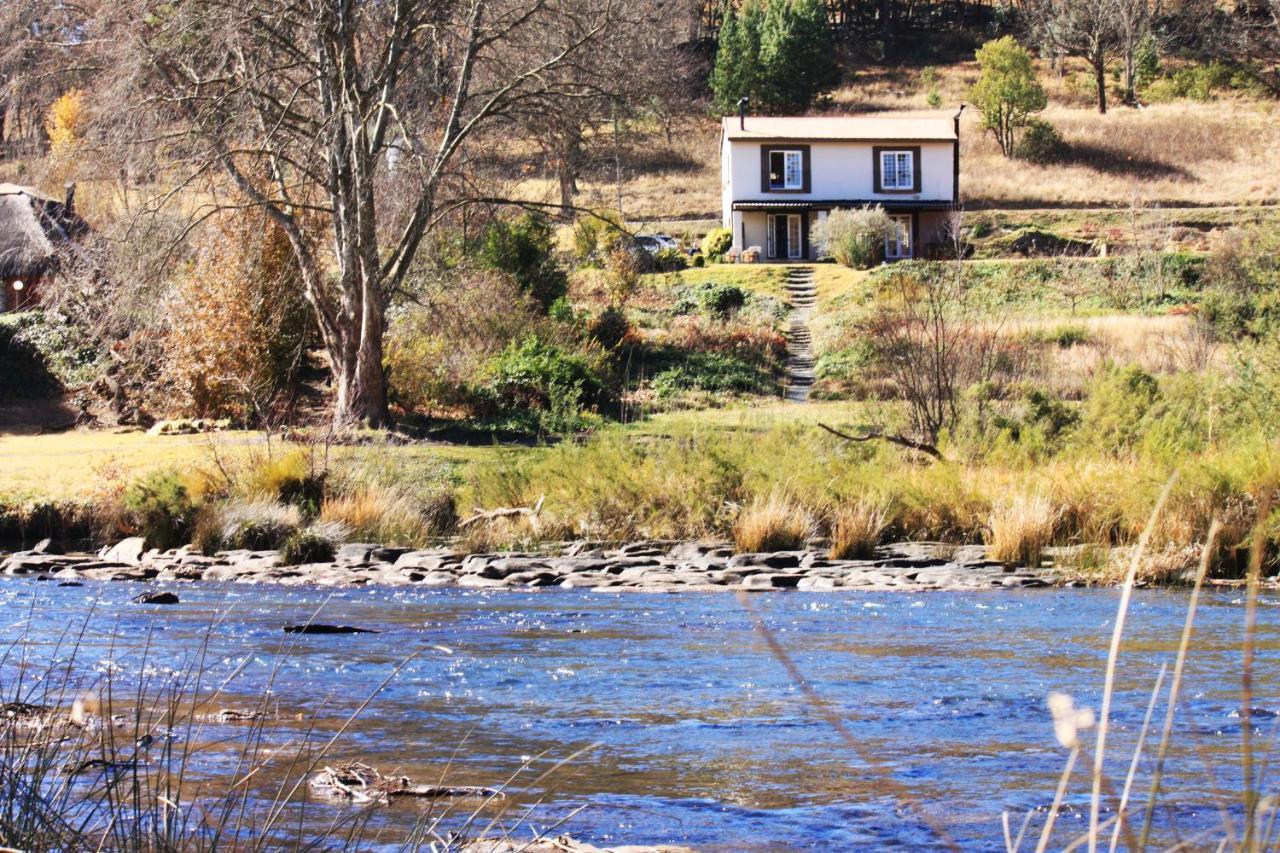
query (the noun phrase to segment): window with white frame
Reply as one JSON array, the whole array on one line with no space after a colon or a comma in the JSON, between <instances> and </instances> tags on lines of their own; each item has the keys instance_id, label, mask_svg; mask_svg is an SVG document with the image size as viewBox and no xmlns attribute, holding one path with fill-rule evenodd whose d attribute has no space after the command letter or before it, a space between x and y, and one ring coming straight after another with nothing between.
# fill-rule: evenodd
<instances>
[{"instance_id":1,"label":"window with white frame","mask_svg":"<svg viewBox=\"0 0 1280 853\"><path fill-rule=\"evenodd\" d=\"M912 191L915 187L915 161L914 152L909 150L888 150L880 152L880 186L883 191Z\"/></svg>"},{"instance_id":2,"label":"window with white frame","mask_svg":"<svg viewBox=\"0 0 1280 853\"><path fill-rule=\"evenodd\" d=\"M773 190L799 190L803 188L803 152L799 150L771 150L769 154L769 188Z\"/></svg>"}]
</instances>

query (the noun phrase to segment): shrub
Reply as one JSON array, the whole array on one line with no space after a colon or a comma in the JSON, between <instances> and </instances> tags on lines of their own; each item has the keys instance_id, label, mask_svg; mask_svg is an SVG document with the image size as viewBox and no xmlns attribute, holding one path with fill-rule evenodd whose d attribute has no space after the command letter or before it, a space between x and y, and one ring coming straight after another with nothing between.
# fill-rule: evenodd
<instances>
[{"instance_id":1,"label":"shrub","mask_svg":"<svg viewBox=\"0 0 1280 853\"><path fill-rule=\"evenodd\" d=\"M733 240L732 230L726 228L716 228L707 233L701 242L702 254L709 261L714 263L722 261L724 255L731 248Z\"/></svg>"},{"instance_id":2,"label":"shrub","mask_svg":"<svg viewBox=\"0 0 1280 853\"><path fill-rule=\"evenodd\" d=\"M1076 438L1081 447L1088 448L1095 452L1114 453L1134 449L1142 435L1144 418L1160 398L1160 387L1155 377L1135 365L1122 366L1108 365L1097 376L1089 389Z\"/></svg>"},{"instance_id":3,"label":"shrub","mask_svg":"<svg viewBox=\"0 0 1280 853\"><path fill-rule=\"evenodd\" d=\"M832 542L828 556L834 560L872 558L888 524L889 508L886 502L869 500L864 498L840 507L834 512L831 524L831 534Z\"/></svg>"},{"instance_id":4,"label":"shrub","mask_svg":"<svg viewBox=\"0 0 1280 853\"><path fill-rule=\"evenodd\" d=\"M884 241L893 226L892 221L881 206L868 206L863 208L833 210L826 218L815 225L812 238L821 255L829 255L842 265L855 269L867 269L879 262L884 250Z\"/></svg>"},{"instance_id":5,"label":"shrub","mask_svg":"<svg viewBox=\"0 0 1280 853\"><path fill-rule=\"evenodd\" d=\"M937 89L932 89L927 93L926 102L929 107L936 110L942 106L943 100L941 93Z\"/></svg>"},{"instance_id":6,"label":"shrub","mask_svg":"<svg viewBox=\"0 0 1280 853\"><path fill-rule=\"evenodd\" d=\"M722 317L726 317L739 311L747 302L749 295L747 291L739 286L730 284L708 283L698 292L699 300L703 309L708 312Z\"/></svg>"},{"instance_id":7,"label":"shrub","mask_svg":"<svg viewBox=\"0 0 1280 853\"><path fill-rule=\"evenodd\" d=\"M622 344L628 334L630 326L625 314L622 310L610 306L600 313L592 322L589 329L590 336L607 350L612 351Z\"/></svg>"},{"instance_id":8,"label":"shrub","mask_svg":"<svg viewBox=\"0 0 1280 853\"><path fill-rule=\"evenodd\" d=\"M1013 563L1028 567L1039 567L1044 549L1051 543L1061 512L1051 499L1042 494L1021 493L995 500L989 519L986 541L989 558L1000 562Z\"/></svg>"},{"instance_id":9,"label":"shrub","mask_svg":"<svg viewBox=\"0 0 1280 853\"><path fill-rule=\"evenodd\" d=\"M570 352L533 334L518 341L513 341L487 365L477 394L488 415L556 431L575 428L581 410L603 402L606 387L592 364L582 355Z\"/></svg>"},{"instance_id":10,"label":"shrub","mask_svg":"<svg viewBox=\"0 0 1280 853\"><path fill-rule=\"evenodd\" d=\"M620 241L626 237L626 232L620 217L615 211L598 211L591 214L581 216L575 225L573 235L575 257L579 263L589 265L598 265L606 254Z\"/></svg>"},{"instance_id":11,"label":"shrub","mask_svg":"<svg viewBox=\"0 0 1280 853\"><path fill-rule=\"evenodd\" d=\"M260 213L246 212L220 217L200 239L194 260L178 276L167 312L169 322L160 342L163 350L162 379L171 390L167 398L170 413L200 417L248 418L264 414L277 395L294 380L313 320L302 293L301 273L285 233Z\"/></svg>"},{"instance_id":12,"label":"shrub","mask_svg":"<svg viewBox=\"0 0 1280 853\"><path fill-rule=\"evenodd\" d=\"M659 398L670 398L682 391L695 390L713 393L772 393L776 387L772 376L763 373L760 368L741 357L729 353L695 352L687 354L681 363L654 374L649 386Z\"/></svg>"},{"instance_id":13,"label":"shrub","mask_svg":"<svg viewBox=\"0 0 1280 853\"><path fill-rule=\"evenodd\" d=\"M0 381L0 401L47 398L67 389L88 384L96 376L101 365L97 349L84 338L84 331L50 312L31 311L27 312L0 313Z\"/></svg>"},{"instance_id":14,"label":"shrub","mask_svg":"<svg viewBox=\"0 0 1280 853\"><path fill-rule=\"evenodd\" d=\"M391 313L385 352L392 401L406 410L426 414L475 409L475 387L484 382L487 366L512 340L519 339L546 325L537 303L508 276L490 271L465 268L453 271L446 282L432 283L415 304L399 306Z\"/></svg>"},{"instance_id":15,"label":"shrub","mask_svg":"<svg viewBox=\"0 0 1280 853\"><path fill-rule=\"evenodd\" d=\"M1017 153L1019 157L1033 163L1046 164L1054 162L1062 158L1066 150L1066 144L1058 130L1050 123L1041 119L1032 119L1027 123L1025 131L1017 144Z\"/></svg>"},{"instance_id":16,"label":"shrub","mask_svg":"<svg viewBox=\"0 0 1280 853\"><path fill-rule=\"evenodd\" d=\"M642 275L649 271L652 265L652 259L647 252L627 242L620 242L608 253L605 260L606 276L606 289L611 306L621 309L639 289Z\"/></svg>"},{"instance_id":17,"label":"shrub","mask_svg":"<svg viewBox=\"0 0 1280 853\"><path fill-rule=\"evenodd\" d=\"M688 267L689 260L683 251L677 248L668 248L659 251L653 258L653 265L656 271L663 272L677 272Z\"/></svg>"},{"instance_id":18,"label":"shrub","mask_svg":"<svg viewBox=\"0 0 1280 853\"><path fill-rule=\"evenodd\" d=\"M706 264L706 257L700 253L699 254L693 255L690 262L692 267L697 268L703 268Z\"/></svg>"},{"instance_id":19,"label":"shrub","mask_svg":"<svg viewBox=\"0 0 1280 853\"><path fill-rule=\"evenodd\" d=\"M281 561L286 565L300 565L310 563L325 563L333 561L336 551L336 541L324 532L315 528L309 528L291 535L282 548Z\"/></svg>"},{"instance_id":20,"label":"shrub","mask_svg":"<svg viewBox=\"0 0 1280 853\"><path fill-rule=\"evenodd\" d=\"M813 531L813 522L807 511L780 491L774 490L766 499L756 498L740 515L733 531L735 546L739 552L771 552L801 549Z\"/></svg>"},{"instance_id":21,"label":"shrub","mask_svg":"<svg viewBox=\"0 0 1280 853\"><path fill-rule=\"evenodd\" d=\"M256 550L270 550L278 548L297 531L302 521L298 508L271 500L252 500L230 503L221 507L219 513L221 525L221 548Z\"/></svg>"},{"instance_id":22,"label":"shrub","mask_svg":"<svg viewBox=\"0 0 1280 853\"><path fill-rule=\"evenodd\" d=\"M567 276L557 263L554 252L555 241L551 223L543 214L525 213L514 221L495 220L487 230L480 255L486 266L512 276L521 289L532 296L545 310L567 291Z\"/></svg>"},{"instance_id":23,"label":"shrub","mask_svg":"<svg viewBox=\"0 0 1280 853\"><path fill-rule=\"evenodd\" d=\"M195 509L180 474L172 470L159 470L129 484L123 495L123 505L132 526L146 541L150 547L162 549L174 548L186 543L195 518Z\"/></svg>"}]
</instances>

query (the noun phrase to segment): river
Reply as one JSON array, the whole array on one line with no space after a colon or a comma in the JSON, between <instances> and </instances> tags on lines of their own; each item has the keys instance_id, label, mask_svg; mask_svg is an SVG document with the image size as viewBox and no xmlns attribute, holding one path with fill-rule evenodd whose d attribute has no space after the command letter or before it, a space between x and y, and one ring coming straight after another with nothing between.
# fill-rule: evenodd
<instances>
[{"instance_id":1,"label":"river","mask_svg":"<svg viewBox=\"0 0 1280 853\"><path fill-rule=\"evenodd\" d=\"M86 682L109 670L122 682L190 669L204 656L204 690L239 671L219 705L243 704L270 688L280 719L267 726L268 740L290 741L314 719L326 737L408 656L414 655L338 741L328 759L361 761L423 781L495 785L528 763L510 790L512 802L533 808L521 834L568 817L561 830L595 844L680 843L702 851L845 850L933 846L943 832L966 850L1002 849L1000 815L1009 810L1015 831L1027 810L1048 805L1064 762L1044 701L1051 690L1072 694L1080 705L1097 707L1118 592L1107 590L1037 590L970 593L773 593L753 595L748 602L854 741L851 745L820 714L762 639L743 604L729 594L609 594L564 590L487 593L454 589L342 589L206 584L170 586L182 603L163 607L129 603L144 587L129 583L90 583L74 588L18 578L0 583L0 641L11 650L0 667L7 699L21 645L30 671L67 652L67 637L82 635L74 666ZM1224 791L1238 788L1240 649L1244 609L1238 593L1213 593L1203 600L1175 731L1160 838L1171 841L1220 824L1204 762ZM1133 602L1120 668L1107 773L1120 786L1159 665L1173 661L1188 599L1184 591L1138 591ZM1279 700L1280 610L1265 598L1260 605L1254 707L1259 736L1269 745ZM1088 778L1078 774L1066 800L1055 848L1072 839L1087 822ZM285 636L281 627L315 615L315 621L365 627L380 633L326 636ZM215 773L236 749L236 725L226 725L202 755L206 773ZM400 802L379 811L375 823L390 834L418 822L422 805ZM310 805L301 832L311 832L346 806ZM551 765L594 743L596 747L535 782Z\"/></svg>"}]
</instances>

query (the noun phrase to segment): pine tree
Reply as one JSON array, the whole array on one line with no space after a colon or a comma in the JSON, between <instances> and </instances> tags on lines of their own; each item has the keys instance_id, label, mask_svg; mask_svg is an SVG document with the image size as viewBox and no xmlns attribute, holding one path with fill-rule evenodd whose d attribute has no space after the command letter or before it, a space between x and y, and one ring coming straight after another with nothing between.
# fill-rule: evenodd
<instances>
[{"instance_id":1,"label":"pine tree","mask_svg":"<svg viewBox=\"0 0 1280 853\"><path fill-rule=\"evenodd\" d=\"M740 97L749 97L755 110L768 113L797 113L806 111L820 95L838 84L840 75L834 60L834 48L821 0L769 0L766 6L755 0L747 0L739 12L726 8L720 33L712 83L716 107L725 113L731 113Z\"/></svg>"},{"instance_id":2,"label":"pine tree","mask_svg":"<svg viewBox=\"0 0 1280 853\"><path fill-rule=\"evenodd\" d=\"M734 112L739 98L748 97L755 101L759 99L760 59L760 10L758 4L749 0L740 11L734 9L732 3L726 0L722 26L719 34L717 56L711 80L716 108L725 113Z\"/></svg>"}]
</instances>

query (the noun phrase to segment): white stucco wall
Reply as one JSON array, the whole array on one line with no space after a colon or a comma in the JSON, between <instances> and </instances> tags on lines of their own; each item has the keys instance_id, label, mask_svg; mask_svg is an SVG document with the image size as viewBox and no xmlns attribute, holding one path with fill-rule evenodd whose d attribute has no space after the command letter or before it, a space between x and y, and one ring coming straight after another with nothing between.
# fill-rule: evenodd
<instances>
[{"instance_id":1,"label":"white stucco wall","mask_svg":"<svg viewBox=\"0 0 1280 853\"><path fill-rule=\"evenodd\" d=\"M761 146L785 147L785 142L736 141L721 139L722 215L726 227L730 226L733 201L878 200L903 202L916 201L951 201L954 190L953 142L948 141L901 143L903 147L920 145L920 193L874 193L874 147L896 147L891 143L859 142L810 142L811 181L809 193L787 192L778 194L761 190Z\"/></svg>"}]
</instances>

